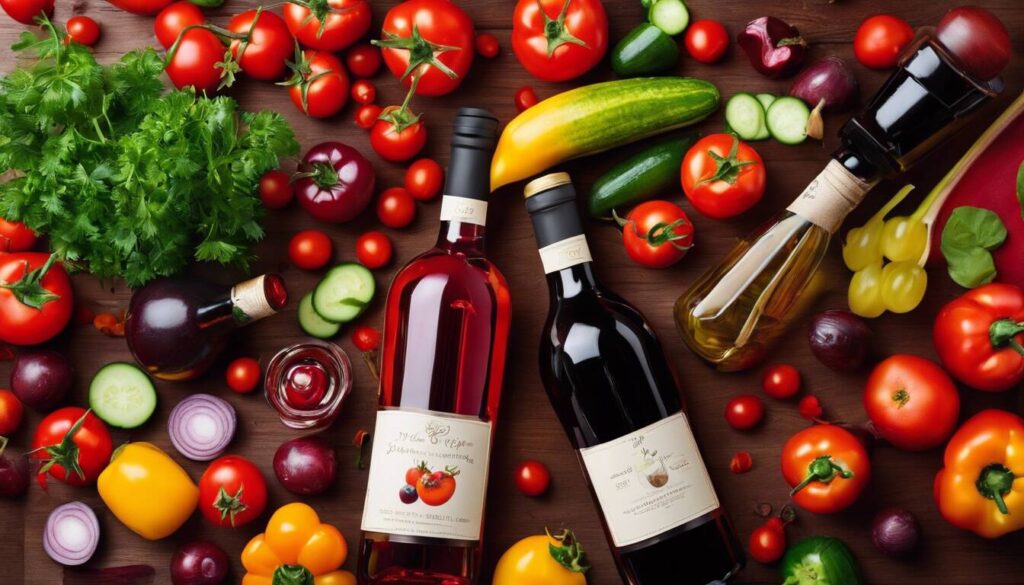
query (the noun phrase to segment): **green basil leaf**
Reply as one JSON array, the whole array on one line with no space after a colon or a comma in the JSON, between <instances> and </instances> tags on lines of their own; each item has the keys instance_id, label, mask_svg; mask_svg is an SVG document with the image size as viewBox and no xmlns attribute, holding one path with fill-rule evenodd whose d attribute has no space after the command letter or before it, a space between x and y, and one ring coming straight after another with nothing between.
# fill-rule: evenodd
<instances>
[{"instance_id":1,"label":"green basil leaf","mask_svg":"<svg viewBox=\"0 0 1024 585\"><path fill-rule=\"evenodd\" d=\"M997 274L993 259L990 251L1000 246L1007 238L1007 231L999 216L990 210L964 206L955 209L946 224L941 237L941 250L947 262L949 276L958 284L966 288L973 288L993 281Z\"/></svg>"},{"instance_id":2,"label":"green basil leaf","mask_svg":"<svg viewBox=\"0 0 1024 585\"><path fill-rule=\"evenodd\" d=\"M1021 208L1021 215L1024 220L1024 162L1023 160L1018 170L1016 184L1016 193L1019 204Z\"/></svg>"}]
</instances>

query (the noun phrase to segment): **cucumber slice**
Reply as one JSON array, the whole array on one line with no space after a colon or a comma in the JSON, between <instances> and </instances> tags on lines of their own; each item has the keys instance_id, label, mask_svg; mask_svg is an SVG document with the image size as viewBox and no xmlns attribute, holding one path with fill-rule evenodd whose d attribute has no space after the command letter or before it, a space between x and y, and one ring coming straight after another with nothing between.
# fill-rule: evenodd
<instances>
[{"instance_id":1,"label":"cucumber slice","mask_svg":"<svg viewBox=\"0 0 1024 585\"><path fill-rule=\"evenodd\" d=\"M777 98L774 94L764 93L758 93L755 97L761 104L763 108L766 112L771 105Z\"/></svg>"},{"instance_id":2,"label":"cucumber slice","mask_svg":"<svg viewBox=\"0 0 1024 585\"><path fill-rule=\"evenodd\" d=\"M807 137L806 130L808 121L810 117L810 109L801 99L785 96L775 100L767 111L767 127L772 137L783 144L794 145L804 142Z\"/></svg>"},{"instance_id":3,"label":"cucumber slice","mask_svg":"<svg viewBox=\"0 0 1024 585\"><path fill-rule=\"evenodd\" d=\"M335 337L340 331L341 325L323 319L314 309L312 303L313 293L311 291L301 298L298 309L298 321L301 328L305 333L314 337L322 339L327 339Z\"/></svg>"},{"instance_id":4,"label":"cucumber slice","mask_svg":"<svg viewBox=\"0 0 1024 585\"><path fill-rule=\"evenodd\" d=\"M728 125L742 140L758 140L763 133L767 138L767 132L762 131L765 126L765 112L761 104L753 95L746 93L739 93L730 98L725 107L725 118Z\"/></svg>"},{"instance_id":5,"label":"cucumber slice","mask_svg":"<svg viewBox=\"0 0 1024 585\"><path fill-rule=\"evenodd\" d=\"M133 364L117 362L106 365L97 372L90 383L89 392L89 404L94 413L105 422L112 426L127 429L137 428L146 422L154 413L157 402L157 396L154 384L146 373Z\"/></svg>"},{"instance_id":6,"label":"cucumber slice","mask_svg":"<svg viewBox=\"0 0 1024 585\"><path fill-rule=\"evenodd\" d=\"M656 0L649 10L648 17L649 21L668 35L673 36L682 33L689 24L689 12L683 0Z\"/></svg>"},{"instance_id":7,"label":"cucumber slice","mask_svg":"<svg viewBox=\"0 0 1024 585\"><path fill-rule=\"evenodd\" d=\"M331 269L313 291L312 307L323 319L335 323L346 323L359 317L367 308L375 293L375 283L372 273L363 266L353 263L343 263Z\"/></svg>"}]
</instances>

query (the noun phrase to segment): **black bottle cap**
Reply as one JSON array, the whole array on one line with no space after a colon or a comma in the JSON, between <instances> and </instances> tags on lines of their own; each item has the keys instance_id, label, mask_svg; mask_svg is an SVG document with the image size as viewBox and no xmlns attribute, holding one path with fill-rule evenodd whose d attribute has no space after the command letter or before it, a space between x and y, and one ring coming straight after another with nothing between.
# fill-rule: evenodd
<instances>
[{"instance_id":1,"label":"black bottle cap","mask_svg":"<svg viewBox=\"0 0 1024 585\"><path fill-rule=\"evenodd\" d=\"M485 109L464 107L459 109L453 124L453 131L451 141L451 156L445 184L444 194L454 196L482 200L486 200L490 191L489 185L490 163L499 135L499 123L496 117Z\"/></svg>"},{"instance_id":2,"label":"black bottle cap","mask_svg":"<svg viewBox=\"0 0 1024 585\"><path fill-rule=\"evenodd\" d=\"M558 242L584 233L576 203L576 193L568 173L552 173L531 181L524 189L527 210L530 213L539 249Z\"/></svg>"}]
</instances>

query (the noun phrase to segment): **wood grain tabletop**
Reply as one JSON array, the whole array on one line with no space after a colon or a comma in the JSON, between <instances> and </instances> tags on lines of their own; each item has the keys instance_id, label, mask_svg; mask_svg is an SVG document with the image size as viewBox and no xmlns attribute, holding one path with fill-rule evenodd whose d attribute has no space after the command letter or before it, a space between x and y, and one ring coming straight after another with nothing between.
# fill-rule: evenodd
<instances>
[{"instance_id":1,"label":"wood grain tabletop","mask_svg":"<svg viewBox=\"0 0 1024 585\"><path fill-rule=\"evenodd\" d=\"M682 262L664 271L639 268L627 258L615 228L592 222L587 228L599 278L642 310L657 330L682 381L692 423L715 485L744 544L761 519L754 512L759 503L786 504L788 489L778 467L783 442L806 424L792 403L769 400L766 421L750 433L731 430L722 418L726 402L737 394L758 392L763 367L736 374L718 374L688 351L675 331L671 308L677 296L741 237L782 210L828 160L842 116L827 117L827 140L790 147L771 141L756 143L768 169L768 194L754 209L733 220L717 221L700 216L678 191L670 197L688 211L696 227L696 246ZM513 326L500 420L494 447L485 531L485 584L499 555L517 539L549 528L572 527L586 547L594 569L587 575L590 585L611 585L619 581L582 473L542 389L537 364L537 343L548 306L546 286L519 183L499 190L489 203L488 254L507 276L513 301ZM991 542L952 527L940 518L932 498L932 481L941 464L941 449L911 454L881 444L873 450L873 477L865 495L850 509L829 517L803 512L787 531L791 540L814 534L844 538L860 561L866 581L878 585L1024 583L1024 531ZM280 348L305 339L296 322L297 299L321 276L289 265L286 252L288 238L299 230L318 226L334 239L337 260L353 259L356 236L379 225L371 210L347 225L321 225L296 206L268 216L254 271L274 271L284 275L293 298L283 313L239 331L226 356L207 376L191 384L160 383L158 412L141 430L114 432L115 443L146 440L167 449L197 481L205 466L181 458L170 444L165 425L169 412L184 396L201 391L224 397L239 411L239 431L229 450L254 460L269 480L271 509L297 499L275 481L270 461L277 446L297 433L281 425L260 394L236 395L226 388L222 372L229 358L257 355L263 364ZM46 556L41 545L44 521L54 506L81 499L99 512L103 542L87 568L145 563L157 570L153 583L169 583L168 563L176 544L199 534L220 544L233 560L232 583L242 578L238 555L247 540L262 530L266 517L238 530L211 527L197 513L176 535L158 542L142 541L107 512L95 490L52 483L48 493L34 485L26 499L0 502L0 582L36 584L82 583L80 572L63 570ZM892 11L916 27L933 26L956 0L770 0L687 0L694 18L720 19L733 36L748 21L768 13L796 25L812 45L812 56L839 55L852 63L867 100L887 74L868 70L853 61L851 42L858 24L869 15ZM415 98L430 132L425 154L446 165L451 124L458 106L488 107L505 123L514 117L513 95L520 86L532 85L541 99L574 86L612 77L607 63L572 83L552 84L531 79L512 54L510 40L513 0L458 0L481 30L494 33L502 45L498 58L476 60L465 84L443 98ZM356 386L336 424L324 434L338 449L340 477L327 494L307 499L324 521L337 525L355 548L368 473L356 469L352 437L358 429L373 429L377 394L374 380L356 359ZM845 225L858 225L906 180L927 192L1024 85L1024 3L1020 0L971 0L997 13L1010 31L1015 46L1003 96L972 124L901 179L880 184ZM374 162L380 189L401 184L404 168L375 157L366 134L353 123L353 104L333 119L315 122L295 109L282 87L245 79L230 91L246 109L273 109L286 115L304 150L324 140L339 140L358 148ZM809 352L803 318L769 359L794 364L802 373L806 391L819 396L830 419L852 423L866 421L860 397L868 370L839 375L819 364ZM872 320L875 356L909 352L935 359L930 325L938 309L960 291L941 270L931 270L926 298L915 312ZM95 51L107 63L131 48L153 44L152 19L126 13L101 0L57 0L57 22L81 12L101 22L104 36ZM70 352L78 377L69 403L84 405L88 381L104 363L132 359L123 340L104 336L90 327L79 327L52 342ZM872 515L888 504L911 509L923 526L923 543L917 554L908 560L887 560L870 544ZM712 80L726 98L738 91L786 93L789 83L760 77L733 45L721 64L708 66L683 57L677 73ZM419 204L416 220L406 230L386 230L397 248L394 264L375 273L379 288L386 288L396 269L435 242L440 204ZM100 282L85 273L73 279L78 300L96 311L121 312L131 293L122 282ZM849 277L836 246L832 246L821 270L813 310L843 307ZM535 500L518 494L511 475L515 464L525 458L540 459L553 471L553 490ZM988 406L1020 411L1019 390L990 395L962 388L962 419ZM640 0L605 0L614 43L641 20ZM625 148L563 165L582 188L631 149ZM10 46L24 27L0 14L0 72L15 67ZM386 70L375 78L381 105L400 102L402 87ZM737 583L778 583L776 569L750 561ZM737 476L728 470L731 456L742 449L754 455L753 471ZM216 23L256 4L255 0L231 0L211 13ZM40 414L30 412L12 445L25 450ZM193 271L224 283L246 276L198 266ZM380 327L383 317L382 294L361 321ZM392 0L373 0L375 36ZM699 126L706 133L722 129L721 112ZM347 328L336 342L356 358ZM11 363L0 363L0 386L6 386Z\"/></svg>"}]
</instances>

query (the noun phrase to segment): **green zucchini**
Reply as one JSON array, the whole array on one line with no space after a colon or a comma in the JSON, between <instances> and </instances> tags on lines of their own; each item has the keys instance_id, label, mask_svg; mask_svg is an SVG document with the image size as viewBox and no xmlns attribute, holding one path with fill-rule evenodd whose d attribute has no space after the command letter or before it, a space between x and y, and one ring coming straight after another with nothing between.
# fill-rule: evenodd
<instances>
[{"instance_id":1,"label":"green zucchini","mask_svg":"<svg viewBox=\"0 0 1024 585\"><path fill-rule=\"evenodd\" d=\"M698 133L692 133L683 137L667 140L645 149L615 165L596 180L591 189L587 204L589 212L595 218L608 218L613 209L625 207L656 196L673 186L678 184L682 159L698 138Z\"/></svg>"},{"instance_id":2,"label":"green zucchini","mask_svg":"<svg viewBox=\"0 0 1024 585\"><path fill-rule=\"evenodd\" d=\"M679 49L675 41L661 29L649 23L642 23L625 36L613 49L611 56L611 65L616 74L623 78L662 73L670 70L678 63Z\"/></svg>"}]
</instances>

